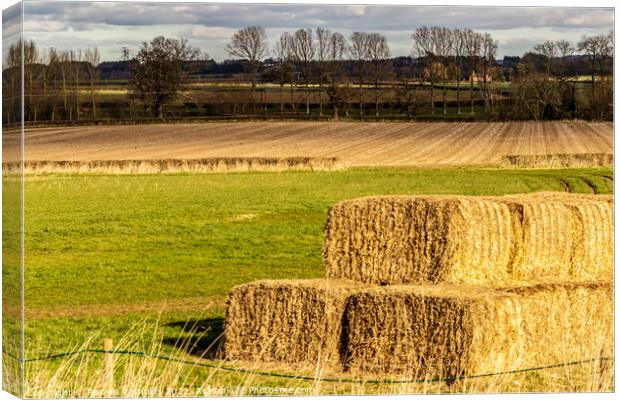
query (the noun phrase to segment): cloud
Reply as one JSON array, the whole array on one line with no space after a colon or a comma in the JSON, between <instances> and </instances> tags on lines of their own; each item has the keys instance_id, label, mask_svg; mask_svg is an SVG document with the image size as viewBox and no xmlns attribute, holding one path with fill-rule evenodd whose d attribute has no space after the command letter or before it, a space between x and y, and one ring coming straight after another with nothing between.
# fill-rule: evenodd
<instances>
[{"instance_id":1,"label":"cloud","mask_svg":"<svg viewBox=\"0 0 620 400\"><path fill-rule=\"evenodd\" d=\"M234 31L248 25L260 25L266 28L272 44L282 31L321 26L348 34L357 30L380 31L386 34L395 55L409 55L411 32L421 25L439 25L454 28L458 27L491 32L500 40L500 54L521 54L547 35L558 36L575 41L585 32L606 32L613 28L613 9L592 8L421 6L336 5L286 4L221 4L187 3L77 2L25 2L24 7L25 35L38 38L46 46L76 46L96 39L102 48L115 46L124 40L125 46L132 47L159 34L166 34L187 37L193 45L202 47L217 59L226 58L224 46ZM51 37L60 42L52 44ZM104 58L113 56L103 52ZM113 58L119 58L116 49Z\"/></svg>"}]
</instances>

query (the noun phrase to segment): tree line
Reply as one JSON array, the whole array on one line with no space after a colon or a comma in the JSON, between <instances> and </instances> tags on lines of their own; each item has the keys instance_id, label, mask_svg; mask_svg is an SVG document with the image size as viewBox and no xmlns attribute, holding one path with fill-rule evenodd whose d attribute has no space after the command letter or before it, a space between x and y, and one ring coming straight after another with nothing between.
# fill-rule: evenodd
<instances>
[{"instance_id":1,"label":"tree line","mask_svg":"<svg viewBox=\"0 0 620 400\"><path fill-rule=\"evenodd\" d=\"M241 113L255 115L266 111L266 102L260 103L264 110L258 110L257 87L268 80L278 86L280 113L316 114L337 119L343 114L350 117L381 116L386 102L403 116L413 117L419 114L437 114L437 104L442 104L438 117L449 115L449 108L456 115L503 119L534 119L575 118L610 119L612 114L612 78L613 34L585 36L574 46L566 41L547 41L537 45L522 57L505 57L502 65L496 60L498 43L489 33L435 26L417 28L411 35L411 56L394 59L386 36L378 32L355 32L349 37L322 27L282 33L270 49L264 27L248 26L235 32L225 50L229 56L242 62L249 86L250 112L243 108ZM97 49L39 51L33 41L24 42L24 120L29 121L78 121L86 119L98 120L100 56ZM126 104L130 118L147 115L162 119L172 114L179 104L205 106L193 94L190 78L205 67L209 57L183 39L157 37L143 44L133 56L125 47L122 58L128 69ZM8 51L3 72L5 121L13 123L19 114L10 94L19 91L20 46L12 46ZM575 64L586 59L590 80L574 75ZM300 110L296 93L302 93L304 107ZM290 88L290 101L285 100L285 88Z\"/></svg>"}]
</instances>

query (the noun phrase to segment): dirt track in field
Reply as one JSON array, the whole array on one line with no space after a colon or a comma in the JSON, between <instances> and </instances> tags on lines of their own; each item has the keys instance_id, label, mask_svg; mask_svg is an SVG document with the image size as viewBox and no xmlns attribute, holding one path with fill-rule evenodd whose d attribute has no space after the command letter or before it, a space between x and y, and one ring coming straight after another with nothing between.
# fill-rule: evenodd
<instances>
[{"instance_id":1,"label":"dirt track in field","mask_svg":"<svg viewBox=\"0 0 620 400\"><path fill-rule=\"evenodd\" d=\"M25 156L27 161L46 160L71 160L190 159L217 157L336 157L348 166L486 165L500 163L504 155L538 155L564 153L613 153L613 129L611 123L567 122L453 123L391 123L259 122L131 125L30 129L26 131Z\"/></svg>"},{"instance_id":2,"label":"dirt track in field","mask_svg":"<svg viewBox=\"0 0 620 400\"><path fill-rule=\"evenodd\" d=\"M197 297L193 298L186 298L147 302L143 303L121 304L101 304L67 307L58 307L50 309L40 309L26 308L25 313L26 319L30 320L34 320L65 317L75 317L112 316L136 313L182 312L203 312L214 309L223 309L226 305L225 300L214 298ZM21 314L21 308L14 306L4 305L3 310L4 313L14 318L20 318Z\"/></svg>"}]
</instances>

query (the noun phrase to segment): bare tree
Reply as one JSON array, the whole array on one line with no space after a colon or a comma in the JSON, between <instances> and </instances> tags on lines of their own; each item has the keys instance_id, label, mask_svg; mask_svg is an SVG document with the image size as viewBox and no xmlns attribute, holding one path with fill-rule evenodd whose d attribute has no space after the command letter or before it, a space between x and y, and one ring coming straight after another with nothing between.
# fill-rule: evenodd
<instances>
[{"instance_id":1,"label":"bare tree","mask_svg":"<svg viewBox=\"0 0 620 400\"><path fill-rule=\"evenodd\" d=\"M312 64L315 58L316 50L316 46L313 33L311 29L298 29L291 37L290 43L288 47L289 53L289 57L295 65L301 74L306 86L306 114L310 114L310 102L309 87L312 77Z\"/></svg>"},{"instance_id":2,"label":"bare tree","mask_svg":"<svg viewBox=\"0 0 620 400\"><path fill-rule=\"evenodd\" d=\"M34 41L23 41L23 74L25 94L25 107L29 115L23 117L36 121L38 116L38 109L37 105L38 101L36 93L35 83L37 71L37 64L39 60L39 54Z\"/></svg>"},{"instance_id":3,"label":"bare tree","mask_svg":"<svg viewBox=\"0 0 620 400\"><path fill-rule=\"evenodd\" d=\"M452 32L450 29L443 27L433 27L431 30L431 36L435 55L439 56L438 65L437 65L442 81L442 90L443 114L447 115L447 86L448 70L447 66L448 58L451 56L453 43L453 37Z\"/></svg>"},{"instance_id":4,"label":"bare tree","mask_svg":"<svg viewBox=\"0 0 620 400\"><path fill-rule=\"evenodd\" d=\"M240 30L232 36L231 41L227 46L227 51L229 55L243 59L248 63L252 88L252 109L254 115L256 113L255 106L256 74L261 60L269 54L266 35L264 27L250 26Z\"/></svg>"},{"instance_id":5,"label":"bare tree","mask_svg":"<svg viewBox=\"0 0 620 400\"><path fill-rule=\"evenodd\" d=\"M9 123L17 123L20 116L22 95L21 90L21 76L22 56L22 51L21 44L16 43L10 45L8 49L3 63L2 78L3 89L2 94L3 120Z\"/></svg>"},{"instance_id":6,"label":"bare tree","mask_svg":"<svg viewBox=\"0 0 620 400\"><path fill-rule=\"evenodd\" d=\"M97 48L89 49L84 52L84 59L86 62L86 68L88 76L89 82L89 88L91 100L92 114L92 119L96 120L97 116L96 99L97 87L97 83L98 77L97 68L100 62L100 54Z\"/></svg>"},{"instance_id":7,"label":"bare tree","mask_svg":"<svg viewBox=\"0 0 620 400\"><path fill-rule=\"evenodd\" d=\"M413 47L414 56L417 56L424 59L424 74L430 83L430 97L431 113L434 113L434 86L438 72L435 65L436 54L434 32L437 27L431 28L424 26L419 28L411 35L414 42Z\"/></svg>"},{"instance_id":8,"label":"bare tree","mask_svg":"<svg viewBox=\"0 0 620 400\"><path fill-rule=\"evenodd\" d=\"M296 68L296 64L294 62L294 56L292 48L294 45L294 40L293 35L288 32L281 33L280 42L282 42L282 48L285 52L284 58L286 61L287 68L289 69L290 100L290 103L293 114L296 112L297 105L296 101L295 90L298 84L298 76L299 74Z\"/></svg>"},{"instance_id":9,"label":"bare tree","mask_svg":"<svg viewBox=\"0 0 620 400\"><path fill-rule=\"evenodd\" d=\"M568 58L575 52L575 48L568 41L564 40L560 40L555 42L555 46L557 50L560 60L560 64L558 68L558 73L561 78L565 78L567 71Z\"/></svg>"},{"instance_id":10,"label":"bare tree","mask_svg":"<svg viewBox=\"0 0 620 400\"><path fill-rule=\"evenodd\" d=\"M591 93L594 97L595 77L596 70L595 66L598 61L599 65L599 73L601 69L601 58L608 57L612 54L613 48L613 35L609 34L607 35L584 36L578 44L578 50L585 53L589 58L591 65Z\"/></svg>"},{"instance_id":11,"label":"bare tree","mask_svg":"<svg viewBox=\"0 0 620 400\"><path fill-rule=\"evenodd\" d=\"M374 87L375 99L375 115L379 117L379 84L381 79L385 77L390 71L390 63L389 59L391 52L386 37L379 33L374 32L368 34L367 45L367 58L369 62Z\"/></svg>"},{"instance_id":12,"label":"bare tree","mask_svg":"<svg viewBox=\"0 0 620 400\"><path fill-rule=\"evenodd\" d=\"M132 78L129 86L131 95L143 102L149 111L159 118L164 119L165 107L179 95L185 86L191 63L199 58L200 52L189 45L185 39L173 39L160 36L155 38L150 42L143 42L139 51L131 61Z\"/></svg>"},{"instance_id":13,"label":"bare tree","mask_svg":"<svg viewBox=\"0 0 620 400\"><path fill-rule=\"evenodd\" d=\"M354 32L351 37L348 49L350 56L355 62L359 88L359 111L361 117L363 114L363 86L365 73L367 68L368 42L368 34L363 32Z\"/></svg>"},{"instance_id":14,"label":"bare tree","mask_svg":"<svg viewBox=\"0 0 620 400\"><path fill-rule=\"evenodd\" d=\"M453 30L453 47L452 47L454 54L455 63L454 63L456 75L457 91L456 95L457 97L457 114L461 114L460 86L462 78L462 60L465 53L466 48L467 36L466 31L458 29Z\"/></svg>"},{"instance_id":15,"label":"bare tree","mask_svg":"<svg viewBox=\"0 0 620 400\"><path fill-rule=\"evenodd\" d=\"M553 80L549 80L546 75L535 70L532 65L529 69L523 64L519 64L516 78L514 82L513 92L517 97L517 103L523 106L527 111L532 119L538 121L543 119L547 115L552 115L556 113L561 104L557 82Z\"/></svg>"},{"instance_id":16,"label":"bare tree","mask_svg":"<svg viewBox=\"0 0 620 400\"><path fill-rule=\"evenodd\" d=\"M317 69L319 85L319 114L323 116L323 101L322 103L323 86L327 71L327 61L330 54L331 37L331 33L329 29L318 27L316 30L316 38L317 44L316 48L317 62Z\"/></svg>"},{"instance_id":17,"label":"bare tree","mask_svg":"<svg viewBox=\"0 0 620 400\"><path fill-rule=\"evenodd\" d=\"M287 79L290 80L290 75L291 73L289 60L288 58L289 52L288 48L290 40L289 39L290 35L285 31L280 37L275 46L273 51L276 60L278 64L279 72L279 85L280 87L279 92L280 112L283 113L284 112L283 89Z\"/></svg>"},{"instance_id":18,"label":"bare tree","mask_svg":"<svg viewBox=\"0 0 620 400\"><path fill-rule=\"evenodd\" d=\"M547 40L544 43L538 44L534 47L534 51L539 54L545 58L546 68L546 75L547 79L550 77L552 68L553 60L556 55L557 46L556 48L556 42Z\"/></svg>"},{"instance_id":19,"label":"bare tree","mask_svg":"<svg viewBox=\"0 0 620 400\"><path fill-rule=\"evenodd\" d=\"M80 120L80 81L82 69L82 49L76 50L69 50L70 69L74 86L75 94L75 114L76 120Z\"/></svg>"},{"instance_id":20,"label":"bare tree","mask_svg":"<svg viewBox=\"0 0 620 400\"><path fill-rule=\"evenodd\" d=\"M481 51L483 74L483 82L482 91L484 99L484 108L486 113L488 109L490 100L492 103L491 93L488 80L489 74L489 68L495 64L495 58L498 45L496 40L494 40L490 34L486 33L482 36L482 53Z\"/></svg>"},{"instance_id":21,"label":"bare tree","mask_svg":"<svg viewBox=\"0 0 620 400\"><path fill-rule=\"evenodd\" d=\"M482 35L469 29L465 30L465 51L469 60L470 66L470 114L474 115L474 79L476 71L476 62L480 55L482 43Z\"/></svg>"},{"instance_id":22,"label":"bare tree","mask_svg":"<svg viewBox=\"0 0 620 400\"><path fill-rule=\"evenodd\" d=\"M346 55L347 47L346 39L342 33L335 32L330 35L329 42L328 64L326 80L329 86L327 92L332 103L333 111L333 120L339 120L339 109L347 100L346 96L347 90L342 88L342 84L344 72L342 66L342 64Z\"/></svg>"}]
</instances>

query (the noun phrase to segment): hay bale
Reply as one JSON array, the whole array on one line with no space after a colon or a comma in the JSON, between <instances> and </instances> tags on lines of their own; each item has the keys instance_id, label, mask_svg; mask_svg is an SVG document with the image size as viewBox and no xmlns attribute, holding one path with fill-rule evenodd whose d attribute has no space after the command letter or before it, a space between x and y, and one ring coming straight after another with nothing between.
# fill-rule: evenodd
<instances>
[{"instance_id":1,"label":"hay bale","mask_svg":"<svg viewBox=\"0 0 620 400\"><path fill-rule=\"evenodd\" d=\"M606 201L593 201L581 197L569 200L561 196L520 196L483 197L451 196L395 196L369 197L336 203L330 211L325 232L324 254L328 278L352 279L370 284L391 284L423 282L442 282L480 284L489 282L498 284L524 280L547 279L579 280L610 279L613 274L613 204Z\"/></svg>"},{"instance_id":2,"label":"hay bale","mask_svg":"<svg viewBox=\"0 0 620 400\"><path fill-rule=\"evenodd\" d=\"M613 355L613 283L600 281L587 283L555 283L509 287L498 289L475 286L441 284L437 285L405 285L374 288L352 295L345 315L346 349L344 359L346 368L354 372L402 375L417 378L467 376L547 365Z\"/></svg>"},{"instance_id":3,"label":"hay bale","mask_svg":"<svg viewBox=\"0 0 620 400\"><path fill-rule=\"evenodd\" d=\"M336 364L340 362L341 328L347 297L361 286L355 282L326 280L266 280L235 287L230 293L226 315L224 352L227 359L232 360L297 363L309 366Z\"/></svg>"},{"instance_id":4,"label":"hay bale","mask_svg":"<svg viewBox=\"0 0 620 400\"><path fill-rule=\"evenodd\" d=\"M500 197L498 201L505 202L522 219L519 225L523 235L522 248L512 265L514 278L530 280L539 278L548 279L581 280L612 279L614 270L614 240L613 195L593 195L544 192L526 195Z\"/></svg>"}]
</instances>

